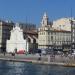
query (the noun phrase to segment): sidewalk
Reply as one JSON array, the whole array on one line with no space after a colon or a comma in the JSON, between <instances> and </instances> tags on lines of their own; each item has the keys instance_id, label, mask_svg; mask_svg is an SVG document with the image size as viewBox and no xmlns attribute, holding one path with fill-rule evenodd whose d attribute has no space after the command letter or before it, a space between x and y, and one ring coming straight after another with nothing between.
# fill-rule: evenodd
<instances>
[{"instance_id":1,"label":"sidewalk","mask_svg":"<svg viewBox=\"0 0 75 75\"><path fill-rule=\"evenodd\" d=\"M27 54L29 55L21 54L17 54L14 56L10 55L12 54L7 54L3 55L5 54L0 54L0 60L8 61L21 62L25 62L39 64L52 65L56 65L67 66L71 66L75 67L75 61L72 57L72 59L70 58L69 60L69 57L68 57L62 56L64 57L57 55L53 57L54 58L50 57L50 55L43 55L41 56L41 60L38 60L39 56L40 55L35 55Z\"/></svg>"}]
</instances>

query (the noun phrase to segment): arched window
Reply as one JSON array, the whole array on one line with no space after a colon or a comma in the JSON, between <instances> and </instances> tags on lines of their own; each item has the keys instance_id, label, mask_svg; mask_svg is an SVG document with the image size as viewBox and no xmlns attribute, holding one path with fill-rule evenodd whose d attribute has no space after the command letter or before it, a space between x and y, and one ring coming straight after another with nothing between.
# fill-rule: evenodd
<instances>
[{"instance_id":1,"label":"arched window","mask_svg":"<svg viewBox=\"0 0 75 75\"><path fill-rule=\"evenodd\" d=\"M26 40L30 43L31 43L31 39L29 38Z\"/></svg>"},{"instance_id":2,"label":"arched window","mask_svg":"<svg viewBox=\"0 0 75 75\"><path fill-rule=\"evenodd\" d=\"M33 39L33 43L36 43L36 39Z\"/></svg>"}]
</instances>

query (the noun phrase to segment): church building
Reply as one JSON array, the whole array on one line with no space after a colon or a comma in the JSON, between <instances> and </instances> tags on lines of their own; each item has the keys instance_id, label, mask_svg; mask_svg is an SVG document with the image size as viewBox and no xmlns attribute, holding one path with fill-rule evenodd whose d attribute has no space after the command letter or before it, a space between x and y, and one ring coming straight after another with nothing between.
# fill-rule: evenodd
<instances>
[{"instance_id":1,"label":"church building","mask_svg":"<svg viewBox=\"0 0 75 75\"><path fill-rule=\"evenodd\" d=\"M16 27L12 27L14 28L11 30L10 40L7 40L6 47L6 52L10 53L11 52L20 52L21 51L28 52L29 48L28 50L29 46L29 45L27 41L26 40L25 38L24 40L23 32L24 31L20 28L18 23L14 26Z\"/></svg>"}]
</instances>

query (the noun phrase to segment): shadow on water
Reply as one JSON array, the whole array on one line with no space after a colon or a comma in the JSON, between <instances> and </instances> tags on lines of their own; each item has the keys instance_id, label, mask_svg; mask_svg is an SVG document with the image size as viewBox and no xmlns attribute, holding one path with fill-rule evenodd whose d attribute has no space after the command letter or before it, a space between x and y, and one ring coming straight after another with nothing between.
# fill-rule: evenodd
<instances>
[{"instance_id":1,"label":"shadow on water","mask_svg":"<svg viewBox=\"0 0 75 75\"><path fill-rule=\"evenodd\" d=\"M57 66L43 65L38 65L30 63L14 62L15 63L6 61L0 61L0 75L75 75L75 68L71 67L67 67Z\"/></svg>"}]
</instances>

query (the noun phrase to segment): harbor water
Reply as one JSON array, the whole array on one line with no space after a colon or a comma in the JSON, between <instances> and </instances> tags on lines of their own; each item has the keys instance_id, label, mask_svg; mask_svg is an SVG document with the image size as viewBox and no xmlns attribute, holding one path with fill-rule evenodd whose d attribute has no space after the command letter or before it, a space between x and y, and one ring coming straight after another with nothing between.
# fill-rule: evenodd
<instances>
[{"instance_id":1,"label":"harbor water","mask_svg":"<svg viewBox=\"0 0 75 75\"><path fill-rule=\"evenodd\" d=\"M19 62L14 62L4 61L0 61L0 75L75 75L75 67L67 67L59 66L55 66L51 65L53 66L49 65L41 65L29 63Z\"/></svg>"}]
</instances>

